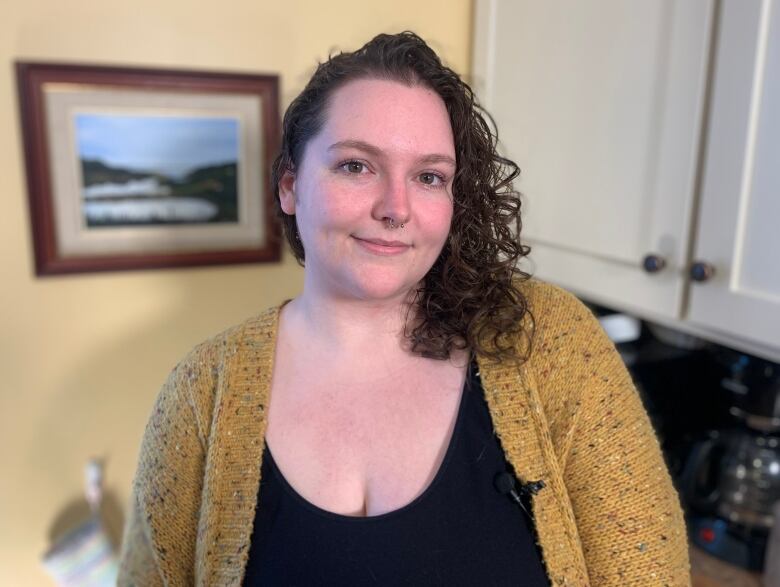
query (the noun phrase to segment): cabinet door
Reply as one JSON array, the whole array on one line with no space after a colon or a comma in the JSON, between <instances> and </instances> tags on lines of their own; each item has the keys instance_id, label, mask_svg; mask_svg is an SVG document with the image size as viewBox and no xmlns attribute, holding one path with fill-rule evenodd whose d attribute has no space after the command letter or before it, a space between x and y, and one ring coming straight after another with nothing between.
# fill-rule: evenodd
<instances>
[{"instance_id":1,"label":"cabinet door","mask_svg":"<svg viewBox=\"0 0 780 587\"><path fill-rule=\"evenodd\" d=\"M713 8L711 0L590 0L582 3L565 0L477 0L474 55L474 85L483 103L495 117L502 149L523 171L517 185L524 196L524 239L532 245L533 273L592 299L647 316L679 317L682 307L705 90ZM651 274L642 269L643 257L654 252L667 261L664 270Z\"/></svg>"},{"instance_id":2,"label":"cabinet door","mask_svg":"<svg viewBox=\"0 0 780 587\"><path fill-rule=\"evenodd\" d=\"M780 3L767 0L724 0L719 26L709 130L707 138L695 259L710 263L715 269L714 277L705 282L692 284L688 317L694 323L738 335L745 339L780 348Z\"/></svg>"}]
</instances>

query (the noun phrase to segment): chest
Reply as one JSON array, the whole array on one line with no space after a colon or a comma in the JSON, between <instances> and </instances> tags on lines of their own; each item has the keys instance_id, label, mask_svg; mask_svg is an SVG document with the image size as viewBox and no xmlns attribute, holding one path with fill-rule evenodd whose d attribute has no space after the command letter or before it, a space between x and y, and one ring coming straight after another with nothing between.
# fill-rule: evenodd
<instances>
[{"instance_id":1,"label":"chest","mask_svg":"<svg viewBox=\"0 0 780 587\"><path fill-rule=\"evenodd\" d=\"M367 513L355 511L346 516L325 514L304 504L290 489L269 452L265 452L259 498L246 572L247 585L288 583L305 584L329 583L346 585L375 584L512 584L521 576L525 585L547 585L541 553L536 550L531 522L524 510L494 488L492 481L496 473L506 469L504 454L495 436L491 418L478 377L470 376L461 396L453 436L433 481L420 496L394 507L368 507L369 519L354 517Z\"/></svg>"},{"instance_id":2,"label":"chest","mask_svg":"<svg viewBox=\"0 0 780 587\"><path fill-rule=\"evenodd\" d=\"M271 389L266 440L275 462L289 484L305 499L319 508L344 515L379 515L405 506L423 492L434 478L445 456L455 425L461 400L466 368L448 364L431 365L426 369L407 368L394 372L356 373L345 367L314 370L288 369L281 363L275 371Z\"/></svg>"}]
</instances>

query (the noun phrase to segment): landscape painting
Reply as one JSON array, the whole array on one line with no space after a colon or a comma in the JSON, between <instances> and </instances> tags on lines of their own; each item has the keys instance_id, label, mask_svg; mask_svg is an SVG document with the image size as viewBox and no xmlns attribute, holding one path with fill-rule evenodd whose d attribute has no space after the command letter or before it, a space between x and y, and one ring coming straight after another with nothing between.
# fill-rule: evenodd
<instances>
[{"instance_id":1,"label":"landscape painting","mask_svg":"<svg viewBox=\"0 0 780 587\"><path fill-rule=\"evenodd\" d=\"M272 162L279 149L279 75L259 73L161 69L18 61L16 65L21 129L24 145L35 274L39 276L85 272L149 269L280 261L281 233L269 179Z\"/></svg>"},{"instance_id":2,"label":"landscape painting","mask_svg":"<svg viewBox=\"0 0 780 587\"><path fill-rule=\"evenodd\" d=\"M84 223L90 228L103 228L150 225L220 223L238 222L239 121L234 118L130 115L80 113L75 116L75 132L82 179L82 207Z\"/></svg>"}]
</instances>

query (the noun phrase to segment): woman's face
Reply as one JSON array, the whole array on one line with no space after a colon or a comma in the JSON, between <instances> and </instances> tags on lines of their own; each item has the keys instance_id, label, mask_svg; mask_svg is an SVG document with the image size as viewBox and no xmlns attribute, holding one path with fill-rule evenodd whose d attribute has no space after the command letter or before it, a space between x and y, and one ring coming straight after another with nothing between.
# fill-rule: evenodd
<instances>
[{"instance_id":1,"label":"woman's face","mask_svg":"<svg viewBox=\"0 0 780 587\"><path fill-rule=\"evenodd\" d=\"M331 95L323 129L306 144L302 160L294 174L284 174L278 188L284 213L295 214L306 257L306 285L343 297L379 300L402 298L425 276L441 252L449 233L453 211L452 180L456 169L453 134L444 102L434 91L420 85L410 87L394 81L363 79L347 83ZM389 227L392 218L397 228Z\"/></svg>"}]
</instances>

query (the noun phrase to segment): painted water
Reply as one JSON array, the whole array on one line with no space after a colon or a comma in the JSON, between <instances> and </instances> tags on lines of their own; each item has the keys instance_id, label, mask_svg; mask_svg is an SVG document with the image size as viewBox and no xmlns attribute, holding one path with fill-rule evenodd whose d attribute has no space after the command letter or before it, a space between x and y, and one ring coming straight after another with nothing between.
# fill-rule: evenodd
<instances>
[{"instance_id":1,"label":"painted water","mask_svg":"<svg viewBox=\"0 0 780 587\"><path fill-rule=\"evenodd\" d=\"M92 185L83 189L84 202L82 207L89 225L143 224L166 223L194 223L207 222L217 216L220 208L214 203L202 198L181 196L171 197L171 187L159 183L158 179L149 177L120 183L112 182Z\"/></svg>"},{"instance_id":2,"label":"painted water","mask_svg":"<svg viewBox=\"0 0 780 587\"><path fill-rule=\"evenodd\" d=\"M215 217L219 211L216 205L204 199L186 198L159 198L145 201L135 200L125 200L118 202L88 202L84 204L84 209L88 222L92 224L103 224L107 223L116 224L130 223L134 224L147 223L183 223L206 222Z\"/></svg>"},{"instance_id":3,"label":"painted water","mask_svg":"<svg viewBox=\"0 0 780 587\"><path fill-rule=\"evenodd\" d=\"M107 182L91 185L83 189L83 195L85 200L105 198L150 197L168 196L173 192L170 186L160 184L159 178L153 177L147 178L130 180L125 182Z\"/></svg>"}]
</instances>

